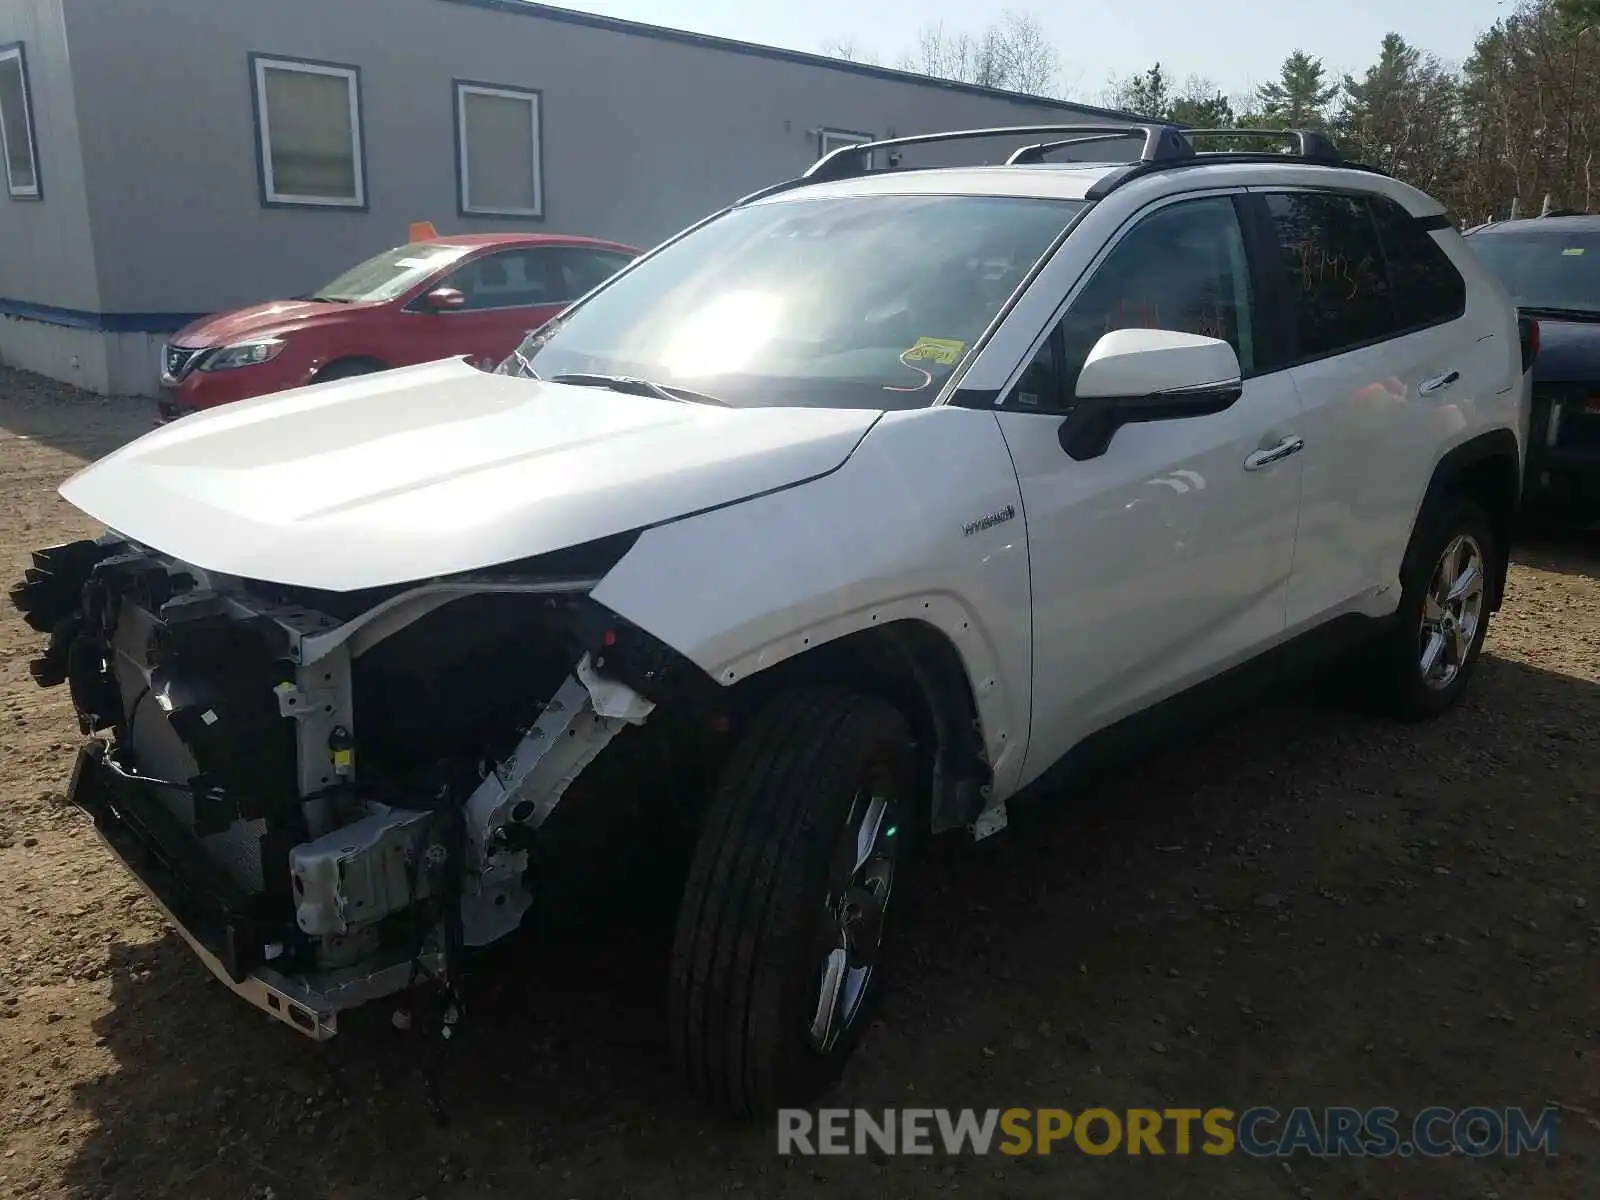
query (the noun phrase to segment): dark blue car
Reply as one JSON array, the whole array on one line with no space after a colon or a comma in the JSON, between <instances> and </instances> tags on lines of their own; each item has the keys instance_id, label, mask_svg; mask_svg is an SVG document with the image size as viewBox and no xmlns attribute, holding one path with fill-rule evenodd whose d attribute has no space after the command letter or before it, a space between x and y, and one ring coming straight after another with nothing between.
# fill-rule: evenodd
<instances>
[{"instance_id":1,"label":"dark blue car","mask_svg":"<svg viewBox=\"0 0 1600 1200\"><path fill-rule=\"evenodd\" d=\"M1557 507L1569 516L1588 523L1600 515L1600 216L1549 216L1483 225L1467 234L1470 245L1511 294L1523 315L1538 320L1538 355L1534 366L1533 411L1526 481L1528 501L1540 507Z\"/></svg>"}]
</instances>

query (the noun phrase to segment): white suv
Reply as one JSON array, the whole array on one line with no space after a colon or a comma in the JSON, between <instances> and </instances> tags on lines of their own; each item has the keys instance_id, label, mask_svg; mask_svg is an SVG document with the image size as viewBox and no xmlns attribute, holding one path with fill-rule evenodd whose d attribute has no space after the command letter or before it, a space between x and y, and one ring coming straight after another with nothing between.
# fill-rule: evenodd
<instances>
[{"instance_id":1,"label":"white suv","mask_svg":"<svg viewBox=\"0 0 1600 1200\"><path fill-rule=\"evenodd\" d=\"M925 834L1002 829L1009 802L1140 730L1316 651L1362 643L1371 693L1406 717L1437 715L1460 697L1502 592L1524 453L1534 336L1431 198L1297 133L1294 154L1200 153L1173 127L974 130L840 149L800 179L749 197L653 250L537 332L493 375L454 359L232 404L146 435L68 480L61 494L109 528L102 538L41 551L13 599L51 644L33 670L43 686L68 680L85 734L71 793L216 975L252 1003L317 1039L332 1035L340 1010L436 981L434 1019L460 1019L460 971L470 952L559 907L583 909L681 848L680 913L668 989L671 1043L695 1093L744 1112L810 1098L839 1071L880 987L879 954L907 857ZM993 167L871 170L870 155L999 136L1035 140ZM1144 146L1131 163L1047 163L1054 151L1133 136Z\"/></svg>"}]
</instances>

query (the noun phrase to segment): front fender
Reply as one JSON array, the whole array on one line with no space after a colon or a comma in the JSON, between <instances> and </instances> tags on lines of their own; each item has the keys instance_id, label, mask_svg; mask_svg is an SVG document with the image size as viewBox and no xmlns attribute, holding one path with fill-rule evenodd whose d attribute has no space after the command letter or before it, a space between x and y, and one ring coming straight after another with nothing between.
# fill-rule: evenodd
<instances>
[{"instance_id":1,"label":"front fender","mask_svg":"<svg viewBox=\"0 0 1600 1200\"><path fill-rule=\"evenodd\" d=\"M997 801L1014 790L1026 748L1031 690L1032 634L1028 559L1019 483L993 413L945 407L886 414L842 467L822 478L648 529L592 592L593 598L683 654L725 687L850 633L902 619L920 620L942 631L956 649L968 675Z\"/></svg>"}]
</instances>

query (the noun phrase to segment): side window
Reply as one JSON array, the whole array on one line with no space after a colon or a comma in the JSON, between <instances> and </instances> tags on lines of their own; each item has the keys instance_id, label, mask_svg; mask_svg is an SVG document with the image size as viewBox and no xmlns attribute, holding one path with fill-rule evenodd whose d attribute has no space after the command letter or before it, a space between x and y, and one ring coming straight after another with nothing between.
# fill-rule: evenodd
<instances>
[{"instance_id":1,"label":"side window","mask_svg":"<svg viewBox=\"0 0 1600 1200\"><path fill-rule=\"evenodd\" d=\"M1071 389L1064 386L1062 375L1062 329L1059 324L1052 332L1023 373L1010 394L1009 403L1019 409L1056 412L1060 413L1070 411L1072 404Z\"/></svg>"},{"instance_id":2,"label":"side window","mask_svg":"<svg viewBox=\"0 0 1600 1200\"><path fill-rule=\"evenodd\" d=\"M459 289L466 298L465 311L546 305L561 302L562 282L551 251L547 249L520 249L489 255L467 263L446 279L440 286Z\"/></svg>"},{"instance_id":3,"label":"side window","mask_svg":"<svg viewBox=\"0 0 1600 1200\"><path fill-rule=\"evenodd\" d=\"M1369 204L1379 230L1383 251L1392 281L1399 325L1403 328L1416 328L1457 319L1465 313L1466 293L1465 282L1452 261L1431 233L1397 203L1384 197L1370 197Z\"/></svg>"},{"instance_id":4,"label":"side window","mask_svg":"<svg viewBox=\"0 0 1600 1200\"><path fill-rule=\"evenodd\" d=\"M562 276L562 301L572 301L584 295L619 271L631 261L630 257L613 251L566 248L559 252Z\"/></svg>"},{"instance_id":5,"label":"side window","mask_svg":"<svg viewBox=\"0 0 1600 1200\"><path fill-rule=\"evenodd\" d=\"M1256 362L1249 276L1243 237L1232 201L1222 196L1169 204L1144 218L1120 240L1070 306L1056 329L1007 399L1016 409L1070 409L1077 378L1088 355L1103 334L1122 328L1161 328L1221 338L1233 345L1245 376L1250 375Z\"/></svg>"},{"instance_id":6,"label":"side window","mask_svg":"<svg viewBox=\"0 0 1600 1200\"><path fill-rule=\"evenodd\" d=\"M1398 334L1399 330L1394 299L1371 216L1362 198L1334 193L1296 192L1268 194L1265 200L1289 276L1290 292L1298 307L1299 358L1323 357Z\"/></svg>"}]
</instances>

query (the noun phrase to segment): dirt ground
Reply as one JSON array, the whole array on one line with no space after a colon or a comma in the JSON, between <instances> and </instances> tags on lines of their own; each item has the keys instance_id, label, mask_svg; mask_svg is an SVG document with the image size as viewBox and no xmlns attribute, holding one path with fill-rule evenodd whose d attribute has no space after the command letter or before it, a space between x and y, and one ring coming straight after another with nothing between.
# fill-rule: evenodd
<instances>
[{"instance_id":1,"label":"dirt ground","mask_svg":"<svg viewBox=\"0 0 1600 1200\"><path fill-rule=\"evenodd\" d=\"M1209 1157L780 1159L771 1126L724 1123L685 1101L668 1069L662 1000L666 921L622 921L603 935L526 942L492 960L473 982L465 1035L439 1067L448 1125L430 1119L419 1082L423 1050L376 1013L321 1048L252 1011L209 978L62 799L77 737L64 689L36 690L26 671L38 640L6 606L0 634L0 1196L378 1200L491 1196L585 1198L752 1195L1051 1197L1592 1197L1600 1166L1600 868L1596 868L1600 758L1600 545L1570 536L1526 543L1467 703L1448 718L1422 728L1396 728L1353 714L1308 686L1092 783L987 842L935 846L883 1014L831 1103L862 1106L1289 1107L1563 1106L1557 1157L1280 1161ZM64 475L148 426L149 402L98 399L0 369L0 566L9 585L34 547L95 531L54 494Z\"/></svg>"}]
</instances>

